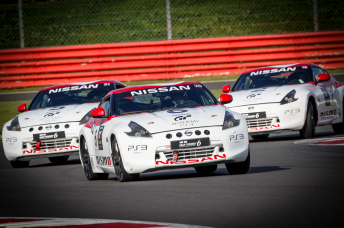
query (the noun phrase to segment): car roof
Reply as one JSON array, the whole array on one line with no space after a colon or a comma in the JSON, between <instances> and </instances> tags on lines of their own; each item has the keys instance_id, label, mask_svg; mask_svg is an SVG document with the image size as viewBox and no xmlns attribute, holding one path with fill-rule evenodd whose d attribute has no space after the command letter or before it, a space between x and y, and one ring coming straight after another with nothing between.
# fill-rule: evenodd
<instances>
[{"instance_id":1,"label":"car roof","mask_svg":"<svg viewBox=\"0 0 344 228\"><path fill-rule=\"evenodd\" d=\"M292 64L278 65L263 67L257 68L249 70L248 70L242 73L246 73L255 71L271 69L278 68L292 67L305 66L314 66L319 67L319 66L313 63L296 63Z\"/></svg>"},{"instance_id":2,"label":"car roof","mask_svg":"<svg viewBox=\"0 0 344 228\"><path fill-rule=\"evenodd\" d=\"M53 89L67 87L79 85L92 84L109 83L113 83L120 84L125 86L126 85L116 80L97 80L93 81L79 82L66 84L56 85L52 86L41 89L40 91L43 91Z\"/></svg>"},{"instance_id":3,"label":"car roof","mask_svg":"<svg viewBox=\"0 0 344 228\"><path fill-rule=\"evenodd\" d=\"M118 93L131 91L145 89L155 88L159 87L174 86L186 85L193 84L201 84L200 82L194 81L178 81L174 82L170 82L162 83L152 84L137 86L132 86L119 89L111 91L108 95L111 94L116 94Z\"/></svg>"}]
</instances>

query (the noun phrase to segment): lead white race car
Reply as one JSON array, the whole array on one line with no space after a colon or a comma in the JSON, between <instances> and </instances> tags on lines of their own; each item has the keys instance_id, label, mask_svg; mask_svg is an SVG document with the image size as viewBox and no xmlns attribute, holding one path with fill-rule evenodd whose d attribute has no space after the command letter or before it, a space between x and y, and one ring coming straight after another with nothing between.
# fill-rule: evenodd
<instances>
[{"instance_id":1,"label":"lead white race car","mask_svg":"<svg viewBox=\"0 0 344 228\"><path fill-rule=\"evenodd\" d=\"M140 173L151 172L166 169L193 167L199 173L215 172L217 165L224 162L230 174L243 174L249 170L250 156L247 127L245 118L240 114L232 111L220 104L212 93L202 84L198 82L176 82L165 84L157 84L124 88L110 92L101 102L98 108L91 112L92 119L80 130L80 157L85 174L88 180L101 179L107 179L110 173L115 173L119 182L135 180L139 178ZM231 102L231 96L227 94L221 94L222 103Z\"/></svg>"},{"instance_id":2,"label":"lead white race car","mask_svg":"<svg viewBox=\"0 0 344 228\"><path fill-rule=\"evenodd\" d=\"M27 108L25 103L18 107L18 111L22 113L6 123L3 128L2 138L4 150L6 158L10 161L13 168L27 167L31 159L48 157L52 163L65 163L68 159L69 155L78 154L79 146L78 134L82 126L87 123L90 118L90 111L95 108L104 96L110 91L116 89L125 87L125 85L117 81L111 80L99 80L97 81L68 84L48 87L40 90Z\"/></svg>"},{"instance_id":3,"label":"lead white race car","mask_svg":"<svg viewBox=\"0 0 344 228\"><path fill-rule=\"evenodd\" d=\"M254 69L246 71L238 78L231 92L229 85L223 87L223 92L229 92L233 97L233 102L225 105L230 109L243 114L246 117L249 133L253 139L266 139L270 133L280 132L284 130L292 130L299 131L302 138L311 138L315 136L315 126L331 125L336 134L344 134L343 114L344 86L340 83L324 69L312 63L300 63L302 64L279 65Z\"/></svg>"}]
</instances>

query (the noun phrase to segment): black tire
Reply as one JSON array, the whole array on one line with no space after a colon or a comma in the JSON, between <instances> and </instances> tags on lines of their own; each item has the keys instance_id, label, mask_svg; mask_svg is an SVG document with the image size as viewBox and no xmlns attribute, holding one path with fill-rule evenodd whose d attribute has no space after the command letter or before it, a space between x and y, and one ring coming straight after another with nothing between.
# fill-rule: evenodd
<instances>
[{"instance_id":1,"label":"black tire","mask_svg":"<svg viewBox=\"0 0 344 228\"><path fill-rule=\"evenodd\" d=\"M195 167L195 169L198 174L202 174L214 172L217 170L217 165L210 165L208 166L203 166Z\"/></svg>"},{"instance_id":2,"label":"black tire","mask_svg":"<svg viewBox=\"0 0 344 228\"><path fill-rule=\"evenodd\" d=\"M95 174L97 175L99 180L107 180L109 176L109 173L99 173Z\"/></svg>"},{"instance_id":3,"label":"black tire","mask_svg":"<svg viewBox=\"0 0 344 228\"><path fill-rule=\"evenodd\" d=\"M12 168L24 168L29 166L29 161L10 161Z\"/></svg>"},{"instance_id":4,"label":"black tire","mask_svg":"<svg viewBox=\"0 0 344 228\"><path fill-rule=\"evenodd\" d=\"M51 163L58 164L65 164L67 161L69 157L68 154L67 156L51 157L47 158L49 159Z\"/></svg>"},{"instance_id":5,"label":"black tire","mask_svg":"<svg viewBox=\"0 0 344 228\"><path fill-rule=\"evenodd\" d=\"M231 174L233 175L240 174L244 174L248 172L250 165L250 151L249 149L248 155L245 161L244 162L232 163L225 163L227 171Z\"/></svg>"},{"instance_id":6,"label":"black tire","mask_svg":"<svg viewBox=\"0 0 344 228\"><path fill-rule=\"evenodd\" d=\"M307 139L309 138L313 138L315 134L315 127L316 123L314 110L312 102L309 101L308 104L307 109L307 113L305 123L303 127L300 131L300 134L301 138Z\"/></svg>"},{"instance_id":7,"label":"black tire","mask_svg":"<svg viewBox=\"0 0 344 228\"><path fill-rule=\"evenodd\" d=\"M94 180L95 180L99 179L98 175L94 173L93 174L91 162L91 158L90 158L87 146L86 141L84 138L82 141L81 139L81 157L83 165L84 171L86 177L89 181Z\"/></svg>"},{"instance_id":8,"label":"black tire","mask_svg":"<svg viewBox=\"0 0 344 228\"><path fill-rule=\"evenodd\" d=\"M257 140L267 140L269 136L269 134L264 134L262 135L251 135L252 139Z\"/></svg>"},{"instance_id":9,"label":"black tire","mask_svg":"<svg viewBox=\"0 0 344 228\"><path fill-rule=\"evenodd\" d=\"M333 124L332 123L332 127L335 133L338 134L344 134L344 122L341 123Z\"/></svg>"},{"instance_id":10,"label":"black tire","mask_svg":"<svg viewBox=\"0 0 344 228\"><path fill-rule=\"evenodd\" d=\"M112 159L116 174L118 181L123 182L139 180L139 174L128 174L124 168L123 163L123 162L119 148L116 138L115 137L112 141L111 145L112 153Z\"/></svg>"}]
</instances>

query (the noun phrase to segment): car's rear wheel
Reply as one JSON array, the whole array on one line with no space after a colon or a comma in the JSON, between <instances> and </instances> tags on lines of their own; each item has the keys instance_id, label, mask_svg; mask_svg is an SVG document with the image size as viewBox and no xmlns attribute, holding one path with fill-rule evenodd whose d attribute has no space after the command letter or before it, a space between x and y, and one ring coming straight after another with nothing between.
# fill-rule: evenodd
<instances>
[{"instance_id":1,"label":"car's rear wheel","mask_svg":"<svg viewBox=\"0 0 344 228\"><path fill-rule=\"evenodd\" d=\"M141 174L128 174L124 168L123 163L123 162L119 148L116 138L115 137L112 141L111 147L112 151L112 157L113 163L118 181L123 182L130 181L134 181L139 179L139 175Z\"/></svg>"},{"instance_id":2,"label":"car's rear wheel","mask_svg":"<svg viewBox=\"0 0 344 228\"><path fill-rule=\"evenodd\" d=\"M200 174L202 174L214 172L217 170L217 165L210 165L208 166L203 166L195 167L196 172Z\"/></svg>"},{"instance_id":3,"label":"car's rear wheel","mask_svg":"<svg viewBox=\"0 0 344 228\"><path fill-rule=\"evenodd\" d=\"M10 161L12 168L24 168L29 166L29 161Z\"/></svg>"},{"instance_id":4,"label":"car's rear wheel","mask_svg":"<svg viewBox=\"0 0 344 228\"><path fill-rule=\"evenodd\" d=\"M89 181L94 180L100 179L104 180L108 178L109 174L107 173L102 173L96 174L98 173L93 173L91 162L91 160L88 149L87 144L85 139L81 140L81 157L84 169L84 172L86 177Z\"/></svg>"},{"instance_id":5,"label":"car's rear wheel","mask_svg":"<svg viewBox=\"0 0 344 228\"><path fill-rule=\"evenodd\" d=\"M305 123L303 127L300 131L300 134L301 138L307 139L308 138L313 138L315 134L315 127L316 123L314 110L312 102L309 101L308 104L306 119Z\"/></svg>"},{"instance_id":6,"label":"car's rear wheel","mask_svg":"<svg viewBox=\"0 0 344 228\"><path fill-rule=\"evenodd\" d=\"M69 157L68 154L67 156L51 157L48 158L50 161L51 162L55 164L65 164L67 161Z\"/></svg>"},{"instance_id":7,"label":"car's rear wheel","mask_svg":"<svg viewBox=\"0 0 344 228\"><path fill-rule=\"evenodd\" d=\"M260 135L251 135L252 139L257 140L264 140L268 139L269 135L270 134L264 134Z\"/></svg>"},{"instance_id":8,"label":"car's rear wheel","mask_svg":"<svg viewBox=\"0 0 344 228\"><path fill-rule=\"evenodd\" d=\"M250 165L250 149L248 152L248 155L245 161L244 162L232 163L225 163L227 171L231 174L244 174L248 172Z\"/></svg>"}]
</instances>

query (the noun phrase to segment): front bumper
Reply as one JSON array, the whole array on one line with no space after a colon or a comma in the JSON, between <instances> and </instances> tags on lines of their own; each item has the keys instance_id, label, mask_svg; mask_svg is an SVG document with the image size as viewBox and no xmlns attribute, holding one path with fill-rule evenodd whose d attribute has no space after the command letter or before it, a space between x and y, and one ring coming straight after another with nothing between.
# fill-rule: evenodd
<instances>
[{"instance_id":1,"label":"front bumper","mask_svg":"<svg viewBox=\"0 0 344 228\"><path fill-rule=\"evenodd\" d=\"M305 123L305 119L306 111L304 107L300 105L303 102L298 101L283 105L280 105L280 103L260 104L254 105L249 105L230 108L228 109L244 114L249 112L251 117L255 117L255 113L263 112L267 113L265 118L247 118L248 133L251 135L255 135L266 134L276 132L280 132L286 130L301 130ZM251 110L250 112L249 107Z\"/></svg>"}]
</instances>

